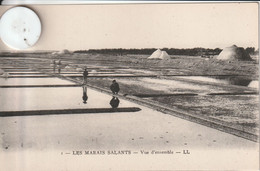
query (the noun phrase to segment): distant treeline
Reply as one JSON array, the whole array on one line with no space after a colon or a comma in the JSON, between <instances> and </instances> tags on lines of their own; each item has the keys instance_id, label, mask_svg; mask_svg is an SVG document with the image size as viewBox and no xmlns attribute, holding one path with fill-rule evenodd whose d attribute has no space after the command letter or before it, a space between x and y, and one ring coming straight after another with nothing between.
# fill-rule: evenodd
<instances>
[{"instance_id":1,"label":"distant treeline","mask_svg":"<svg viewBox=\"0 0 260 171\"><path fill-rule=\"evenodd\" d=\"M245 50L248 54L253 55L255 55L259 53L259 52L258 48L256 51L254 47L247 47Z\"/></svg>"},{"instance_id":2,"label":"distant treeline","mask_svg":"<svg viewBox=\"0 0 260 171\"><path fill-rule=\"evenodd\" d=\"M81 50L76 51L73 53L89 53L94 54L92 53L107 54L115 54L119 55L130 54L139 54L150 55L155 51L158 49L154 48L136 49L123 49L119 48L117 49L99 49ZM169 55L186 55L190 56L207 55L218 55L221 51L222 50L218 48L214 49L196 48L188 49L184 49L168 48L164 48L160 50L166 51Z\"/></svg>"},{"instance_id":3,"label":"distant treeline","mask_svg":"<svg viewBox=\"0 0 260 171\"><path fill-rule=\"evenodd\" d=\"M104 54L122 55L131 54L138 54L151 55L154 51L158 50L155 48L135 49L128 49L117 48L113 49L100 49L80 50L73 52L75 53L79 53ZM168 48L164 48L160 50L166 51L169 55L178 55L197 56L205 56L218 55L222 50L223 49L217 48L213 49L205 48L194 48L186 49ZM257 54L259 53L258 48L256 51L254 47L248 47L244 50L250 54Z\"/></svg>"}]
</instances>

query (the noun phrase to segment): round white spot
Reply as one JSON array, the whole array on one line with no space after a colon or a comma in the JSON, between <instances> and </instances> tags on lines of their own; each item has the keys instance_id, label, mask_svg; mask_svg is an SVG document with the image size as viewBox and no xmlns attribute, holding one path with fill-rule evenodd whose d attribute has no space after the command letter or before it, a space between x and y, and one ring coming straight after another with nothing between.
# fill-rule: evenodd
<instances>
[{"instance_id":1,"label":"round white spot","mask_svg":"<svg viewBox=\"0 0 260 171\"><path fill-rule=\"evenodd\" d=\"M25 49L30 47L34 45L38 40L40 36L41 32L41 23L37 15L30 9L23 7L14 7L5 12L2 16L0 22L0 36L3 42L10 47L16 49Z\"/></svg>"}]
</instances>

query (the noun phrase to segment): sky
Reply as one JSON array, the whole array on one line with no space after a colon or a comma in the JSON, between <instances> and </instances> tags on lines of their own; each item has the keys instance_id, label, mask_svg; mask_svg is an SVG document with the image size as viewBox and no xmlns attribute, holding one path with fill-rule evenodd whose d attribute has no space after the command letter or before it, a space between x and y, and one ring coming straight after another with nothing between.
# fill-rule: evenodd
<instances>
[{"instance_id":1,"label":"sky","mask_svg":"<svg viewBox=\"0 0 260 171\"><path fill-rule=\"evenodd\" d=\"M37 43L27 50L60 50L64 49L75 50L80 50L110 48L191 48L197 47L210 48L223 48L235 44L242 47L258 47L258 3L206 3L200 4L196 3L190 4L171 4L125 4L93 5L31 5L27 6L36 12L40 19L42 24L42 31L41 36ZM8 9L12 6L0 6L0 16ZM0 42L0 50L12 50L2 42Z\"/></svg>"}]
</instances>

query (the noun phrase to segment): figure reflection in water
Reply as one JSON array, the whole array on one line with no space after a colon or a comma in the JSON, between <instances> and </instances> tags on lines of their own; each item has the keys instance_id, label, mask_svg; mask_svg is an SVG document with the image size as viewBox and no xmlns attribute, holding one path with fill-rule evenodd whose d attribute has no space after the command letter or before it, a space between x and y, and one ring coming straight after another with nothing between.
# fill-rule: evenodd
<instances>
[{"instance_id":1,"label":"figure reflection in water","mask_svg":"<svg viewBox=\"0 0 260 171\"><path fill-rule=\"evenodd\" d=\"M110 102L111 107L113 108L117 108L119 105L120 100L116 97L114 95Z\"/></svg>"},{"instance_id":2,"label":"figure reflection in water","mask_svg":"<svg viewBox=\"0 0 260 171\"><path fill-rule=\"evenodd\" d=\"M87 87L85 84L83 87L83 93L82 100L83 98L83 103L86 104L88 99L87 92Z\"/></svg>"}]
</instances>

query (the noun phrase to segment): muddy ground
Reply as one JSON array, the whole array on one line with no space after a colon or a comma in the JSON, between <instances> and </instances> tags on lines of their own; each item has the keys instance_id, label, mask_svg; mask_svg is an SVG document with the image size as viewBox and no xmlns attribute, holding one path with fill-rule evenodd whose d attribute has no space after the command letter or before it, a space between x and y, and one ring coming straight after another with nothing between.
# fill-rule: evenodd
<instances>
[{"instance_id":1,"label":"muddy ground","mask_svg":"<svg viewBox=\"0 0 260 171\"><path fill-rule=\"evenodd\" d=\"M214 58L202 58L198 56L171 56L171 59L167 60L152 60L146 59L150 56L146 55L127 55L123 56L109 55L103 55L99 54L91 55L73 54L72 57L68 55L67 58L74 59L75 62L85 64L89 65L90 64L96 65L107 66L115 68L121 68L142 69L148 71L152 71L152 73L160 74L165 75L177 74L182 75L241 75L255 79L258 79L258 65L257 61L224 61L218 60ZM80 67L81 65L77 65Z\"/></svg>"}]
</instances>

